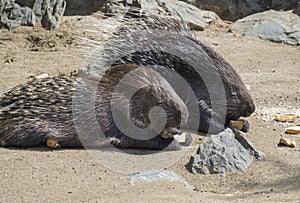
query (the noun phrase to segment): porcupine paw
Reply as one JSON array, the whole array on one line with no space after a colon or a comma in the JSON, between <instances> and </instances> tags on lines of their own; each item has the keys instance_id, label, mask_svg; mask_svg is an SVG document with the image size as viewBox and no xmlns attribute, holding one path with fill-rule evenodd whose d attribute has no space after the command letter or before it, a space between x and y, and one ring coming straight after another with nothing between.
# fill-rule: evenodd
<instances>
[{"instance_id":1,"label":"porcupine paw","mask_svg":"<svg viewBox=\"0 0 300 203\"><path fill-rule=\"evenodd\" d=\"M162 138L166 139L170 138L174 138L179 144L183 146L187 146L191 145L191 144L193 140L192 135L191 137L190 133L180 131L179 129L175 128L169 128L169 129L164 131L161 135ZM174 142L174 146L176 145L175 149L177 147L177 143L175 144Z\"/></svg>"},{"instance_id":2,"label":"porcupine paw","mask_svg":"<svg viewBox=\"0 0 300 203\"><path fill-rule=\"evenodd\" d=\"M169 129L163 131L160 135L162 138L166 139L170 138L174 138L175 135L180 135L182 133L179 129L172 127L171 128L167 128Z\"/></svg>"},{"instance_id":3,"label":"porcupine paw","mask_svg":"<svg viewBox=\"0 0 300 203\"><path fill-rule=\"evenodd\" d=\"M5 142L3 140L2 141L0 137L0 147L4 147L5 146Z\"/></svg>"},{"instance_id":4,"label":"porcupine paw","mask_svg":"<svg viewBox=\"0 0 300 203\"><path fill-rule=\"evenodd\" d=\"M192 144L193 140L193 138L190 133L186 132L184 132L179 135L177 136L179 137L175 136L174 139L175 139L183 146L190 146Z\"/></svg>"},{"instance_id":5,"label":"porcupine paw","mask_svg":"<svg viewBox=\"0 0 300 203\"><path fill-rule=\"evenodd\" d=\"M53 138L47 138L46 143L47 147L52 148L50 149L55 149L60 148L60 144Z\"/></svg>"},{"instance_id":6,"label":"porcupine paw","mask_svg":"<svg viewBox=\"0 0 300 203\"><path fill-rule=\"evenodd\" d=\"M248 121L246 120L244 120L244 125L242 129L240 130L244 132L248 132L250 128L250 125Z\"/></svg>"}]
</instances>

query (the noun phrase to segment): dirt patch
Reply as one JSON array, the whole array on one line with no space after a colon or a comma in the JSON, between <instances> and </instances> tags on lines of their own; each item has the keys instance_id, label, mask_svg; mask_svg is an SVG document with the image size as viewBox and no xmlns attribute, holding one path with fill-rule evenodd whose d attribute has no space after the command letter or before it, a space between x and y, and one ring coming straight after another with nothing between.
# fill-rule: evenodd
<instances>
[{"instance_id":1,"label":"dirt patch","mask_svg":"<svg viewBox=\"0 0 300 203\"><path fill-rule=\"evenodd\" d=\"M74 36L70 35L69 33L65 31L66 32L55 32L43 33L41 36L39 32L31 33L26 39L28 42L30 51L37 51L51 52L58 51L63 48L71 46L74 42Z\"/></svg>"}]
</instances>

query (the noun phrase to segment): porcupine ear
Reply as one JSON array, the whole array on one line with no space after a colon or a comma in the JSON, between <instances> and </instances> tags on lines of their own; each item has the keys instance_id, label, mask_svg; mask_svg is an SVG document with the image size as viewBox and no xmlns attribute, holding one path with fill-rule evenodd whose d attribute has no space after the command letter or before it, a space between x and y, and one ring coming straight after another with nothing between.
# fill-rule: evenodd
<instances>
[{"instance_id":1,"label":"porcupine ear","mask_svg":"<svg viewBox=\"0 0 300 203\"><path fill-rule=\"evenodd\" d=\"M149 112L151 108L157 104L157 100L153 96L151 92L152 91L150 87L144 87L135 92L130 101L130 117L136 126L140 128L148 128L151 123L151 121L149 117Z\"/></svg>"}]
</instances>

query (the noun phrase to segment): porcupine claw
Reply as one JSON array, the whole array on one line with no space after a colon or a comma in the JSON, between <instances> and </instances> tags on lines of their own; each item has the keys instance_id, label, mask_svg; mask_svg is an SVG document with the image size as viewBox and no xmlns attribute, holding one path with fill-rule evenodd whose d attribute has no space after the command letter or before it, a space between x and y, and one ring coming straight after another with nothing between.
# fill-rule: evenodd
<instances>
[{"instance_id":1,"label":"porcupine claw","mask_svg":"<svg viewBox=\"0 0 300 203\"><path fill-rule=\"evenodd\" d=\"M60 144L58 144L58 143L55 139L51 138L47 138L46 143L47 147L52 148L50 149L55 149L60 148Z\"/></svg>"}]
</instances>

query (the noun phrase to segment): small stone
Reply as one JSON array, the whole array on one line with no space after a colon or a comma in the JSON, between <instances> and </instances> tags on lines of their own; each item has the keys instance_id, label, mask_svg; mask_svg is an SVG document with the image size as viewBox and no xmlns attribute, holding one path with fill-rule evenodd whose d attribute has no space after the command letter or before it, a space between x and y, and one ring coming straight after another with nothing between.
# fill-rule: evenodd
<instances>
[{"instance_id":1,"label":"small stone","mask_svg":"<svg viewBox=\"0 0 300 203\"><path fill-rule=\"evenodd\" d=\"M275 121L284 122L295 122L299 117L300 119L300 115L294 114L284 114L282 115L275 115L274 121L275 119Z\"/></svg>"},{"instance_id":2,"label":"small stone","mask_svg":"<svg viewBox=\"0 0 300 203\"><path fill-rule=\"evenodd\" d=\"M289 127L285 129L285 133L292 134L300 134L300 126L291 126L293 127Z\"/></svg>"},{"instance_id":3,"label":"small stone","mask_svg":"<svg viewBox=\"0 0 300 203\"><path fill-rule=\"evenodd\" d=\"M291 147L291 148L295 148L296 147L296 143L294 139L290 138L286 138L282 137L279 142L279 144L283 144L283 145Z\"/></svg>"},{"instance_id":4,"label":"small stone","mask_svg":"<svg viewBox=\"0 0 300 203\"><path fill-rule=\"evenodd\" d=\"M30 76L30 78L35 79L41 79L49 77L49 74L45 73L37 76Z\"/></svg>"},{"instance_id":5,"label":"small stone","mask_svg":"<svg viewBox=\"0 0 300 203\"><path fill-rule=\"evenodd\" d=\"M227 173L233 173L245 170L252 162L253 158L250 152L243 147L240 142L235 139L235 135L233 133L230 129L226 129L226 130L216 135L212 135L208 137L205 143L200 144L196 154L192 156L188 165L188 166L193 173L213 174L214 173L219 174L224 176Z\"/></svg>"},{"instance_id":6,"label":"small stone","mask_svg":"<svg viewBox=\"0 0 300 203\"><path fill-rule=\"evenodd\" d=\"M175 172L171 171L163 170L147 170L149 171L144 171L134 175L133 176L129 178L130 183L133 184L139 182L154 182L160 180L178 181L183 183L186 187L193 190L194 188L194 187L187 183L182 177L178 176Z\"/></svg>"}]
</instances>

